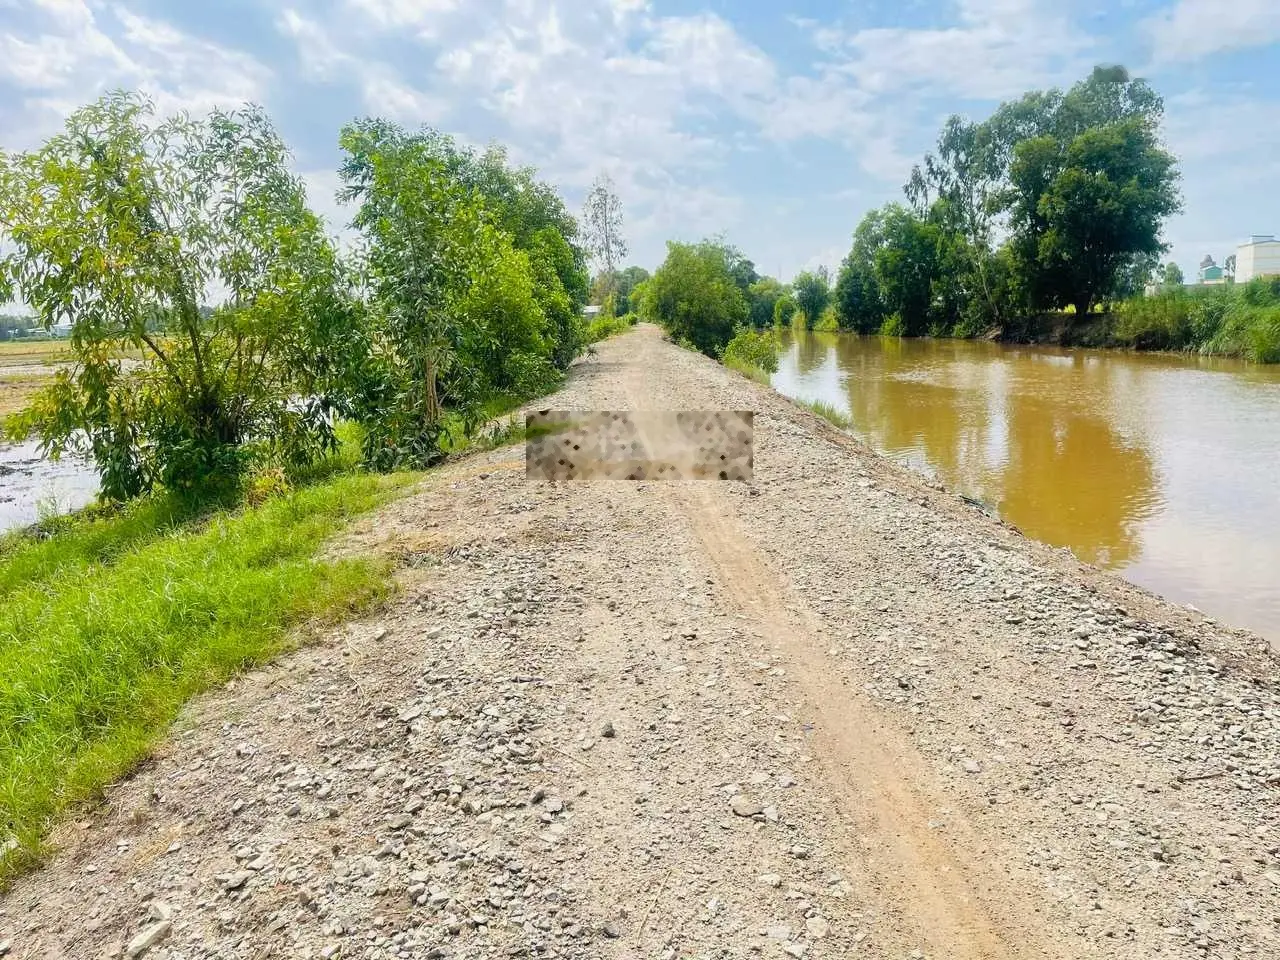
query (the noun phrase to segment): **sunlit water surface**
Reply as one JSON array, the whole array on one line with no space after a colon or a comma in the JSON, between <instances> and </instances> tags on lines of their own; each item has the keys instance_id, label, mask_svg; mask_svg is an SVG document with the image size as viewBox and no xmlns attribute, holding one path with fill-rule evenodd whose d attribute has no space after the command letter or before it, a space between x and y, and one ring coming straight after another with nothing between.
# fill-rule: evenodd
<instances>
[{"instance_id":1,"label":"sunlit water surface","mask_svg":"<svg viewBox=\"0 0 1280 960\"><path fill-rule=\"evenodd\" d=\"M1075 351L963 341L902 340L800 332L788 334L773 385L787 396L827 402L850 415L854 431L878 450L940 480L951 489L986 502L1026 534L1110 569L1179 603L1191 604L1226 623L1247 627L1280 642L1280 366L1256 366L1230 361L1098 351Z\"/></svg>"}]
</instances>

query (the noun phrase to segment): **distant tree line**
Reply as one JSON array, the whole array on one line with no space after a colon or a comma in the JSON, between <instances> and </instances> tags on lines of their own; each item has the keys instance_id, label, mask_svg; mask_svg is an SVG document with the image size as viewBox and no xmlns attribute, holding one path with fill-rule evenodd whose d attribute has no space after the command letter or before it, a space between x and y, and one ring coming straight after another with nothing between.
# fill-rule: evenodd
<instances>
[{"instance_id":1,"label":"distant tree line","mask_svg":"<svg viewBox=\"0 0 1280 960\"><path fill-rule=\"evenodd\" d=\"M1036 338L1047 325L1077 342L1226 353L1258 360L1280 360L1280 310L1272 281L1256 281L1247 289L1182 290L1182 272L1173 264L1160 268L1163 223L1181 208L1176 161L1160 142L1163 101L1144 80L1132 78L1123 67L1100 67L1068 90L1035 91L1002 105L987 119L973 122L954 115L946 122L934 151L912 170L903 201L868 212L854 231L852 245L832 284L825 269L802 272L788 286L767 278L731 285L737 292L716 308L707 302L714 290L729 289L730 265L737 252L712 242L690 247L674 244L653 282L664 294L649 307L653 318L698 348L718 356L743 313L738 296L746 301L746 321L755 327L799 321L811 329L837 329L897 336L989 336L1014 340ZM1157 275L1170 288L1148 298L1143 291Z\"/></svg>"}]
</instances>

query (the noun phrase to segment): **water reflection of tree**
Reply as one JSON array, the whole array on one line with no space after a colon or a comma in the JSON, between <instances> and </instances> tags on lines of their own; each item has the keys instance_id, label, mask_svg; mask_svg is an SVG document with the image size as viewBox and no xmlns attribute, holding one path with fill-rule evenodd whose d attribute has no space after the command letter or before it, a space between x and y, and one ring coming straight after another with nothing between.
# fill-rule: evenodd
<instances>
[{"instance_id":1,"label":"water reflection of tree","mask_svg":"<svg viewBox=\"0 0 1280 960\"><path fill-rule=\"evenodd\" d=\"M1030 535L1055 545L1069 546L1085 561L1115 568L1127 567L1138 559L1142 547L1136 535L1139 522L1150 515L1158 479L1150 456L1141 446L1125 443L1103 417L1024 395L1008 409L1009 462L1002 473L1003 487L1001 510L1005 517Z\"/></svg>"},{"instance_id":2,"label":"water reflection of tree","mask_svg":"<svg viewBox=\"0 0 1280 960\"><path fill-rule=\"evenodd\" d=\"M927 465L949 486L999 504L1002 515L1032 537L1074 550L1083 560L1120 568L1136 562L1141 548L1136 532L1156 501L1157 477L1150 454L1139 444L1126 442L1089 400L1106 401L1114 391L1107 381L1115 372L1107 367L1060 362L1036 363L1032 356L1012 357L989 345L950 342L900 341L841 337L836 352L854 424L880 449ZM819 367L827 351L815 343L801 372Z\"/></svg>"}]
</instances>

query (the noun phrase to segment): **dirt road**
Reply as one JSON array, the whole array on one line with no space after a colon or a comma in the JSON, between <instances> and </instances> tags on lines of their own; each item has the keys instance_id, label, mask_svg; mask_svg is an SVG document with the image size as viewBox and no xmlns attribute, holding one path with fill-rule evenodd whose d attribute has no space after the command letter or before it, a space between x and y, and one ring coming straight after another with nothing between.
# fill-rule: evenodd
<instances>
[{"instance_id":1,"label":"dirt road","mask_svg":"<svg viewBox=\"0 0 1280 960\"><path fill-rule=\"evenodd\" d=\"M496 451L446 467L334 548L385 551L400 560L403 589L391 607L194 704L155 763L112 791L102 811L59 832L60 854L0 901L0 938L17 957L506 957L1231 958L1280 956L1280 708L1276 662L1259 639L1227 631L1038 545L882 460L782 398L641 328L602 345L547 406L568 409L755 409L755 483L595 483L556 485L526 483L519 448Z\"/></svg>"}]
</instances>

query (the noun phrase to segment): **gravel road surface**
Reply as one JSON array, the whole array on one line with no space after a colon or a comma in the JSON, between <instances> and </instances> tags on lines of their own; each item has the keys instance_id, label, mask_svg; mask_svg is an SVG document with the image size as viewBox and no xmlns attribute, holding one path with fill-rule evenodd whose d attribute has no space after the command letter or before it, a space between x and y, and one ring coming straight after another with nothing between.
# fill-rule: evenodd
<instances>
[{"instance_id":1,"label":"gravel road surface","mask_svg":"<svg viewBox=\"0 0 1280 960\"><path fill-rule=\"evenodd\" d=\"M784 398L638 327L577 365L564 391L538 406L560 409L754 409L755 481L528 483L519 447L478 455L435 471L418 490L365 520L332 549L386 553L399 563L400 592L388 606L192 704L152 763L110 791L104 805L56 831L57 854L0 900L0 951L13 957L722 958L1278 958L1280 953L1280 668L1263 640L1213 623L1038 544L885 460Z\"/></svg>"}]
</instances>

